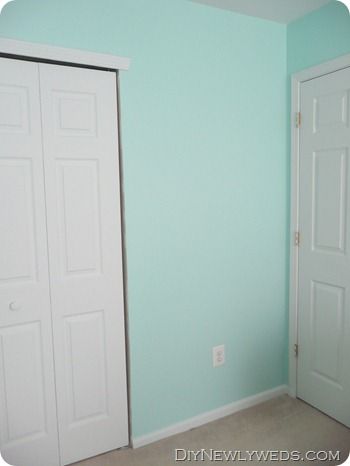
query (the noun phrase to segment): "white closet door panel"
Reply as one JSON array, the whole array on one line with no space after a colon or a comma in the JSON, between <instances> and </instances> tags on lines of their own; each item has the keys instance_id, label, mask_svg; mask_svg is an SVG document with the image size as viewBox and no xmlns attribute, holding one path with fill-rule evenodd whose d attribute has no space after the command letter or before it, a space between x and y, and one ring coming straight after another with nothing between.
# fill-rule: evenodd
<instances>
[{"instance_id":1,"label":"white closet door panel","mask_svg":"<svg viewBox=\"0 0 350 466\"><path fill-rule=\"evenodd\" d=\"M350 427L350 367L349 363L350 343L350 220L349 212L350 200L350 165L349 161L350 139L350 117L349 113L350 81L350 68L302 83L301 89L301 106L303 121L300 133L300 220L301 242L299 254L299 323L298 396L339 421Z\"/></svg>"},{"instance_id":2,"label":"white closet door panel","mask_svg":"<svg viewBox=\"0 0 350 466\"><path fill-rule=\"evenodd\" d=\"M125 347L119 178L116 91L115 74L108 72L40 64L41 95L43 116L49 243L58 405L60 437L63 461L66 464L126 445L128 441Z\"/></svg>"},{"instance_id":3,"label":"white closet door panel","mask_svg":"<svg viewBox=\"0 0 350 466\"><path fill-rule=\"evenodd\" d=\"M0 258L0 440L1 452L5 460L17 466L54 466L59 465L55 393L53 367L52 338L48 271L47 244L40 109L38 64L0 58L0 65Z\"/></svg>"}]
</instances>

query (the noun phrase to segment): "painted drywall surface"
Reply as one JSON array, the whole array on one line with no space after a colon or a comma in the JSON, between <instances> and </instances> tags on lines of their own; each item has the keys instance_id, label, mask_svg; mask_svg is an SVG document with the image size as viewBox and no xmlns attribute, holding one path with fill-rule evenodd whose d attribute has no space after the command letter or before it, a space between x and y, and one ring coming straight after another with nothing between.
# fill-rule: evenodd
<instances>
[{"instance_id":1,"label":"painted drywall surface","mask_svg":"<svg viewBox=\"0 0 350 466\"><path fill-rule=\"evenodd\" d=\"M290 74L341 56L350 53L350 16L346 6L339 2L332 2L324 7L288 25L287 31L288 55L288 73Z\"/></svg>"},{"instance_id":2,"label":"painted drywall surface","mask_svg":"<svg viewBox=\"0 0 350 466\"><path fill-rule=\"evenodd\" d=\"M287 297L286 286L286 220L287 190L285 71L286 67L286 30L284 26L215 9L183 0L59 0L17 0L6 7L0 19L0 36L117 54L132 57L131 70L121 76L122 136L123 142L131 370L131 400L133 437L145 434L286 382ZM211 347L222 343L226 344L226 365L216 369L212 368Z\"/></svg>"}]
</instances>

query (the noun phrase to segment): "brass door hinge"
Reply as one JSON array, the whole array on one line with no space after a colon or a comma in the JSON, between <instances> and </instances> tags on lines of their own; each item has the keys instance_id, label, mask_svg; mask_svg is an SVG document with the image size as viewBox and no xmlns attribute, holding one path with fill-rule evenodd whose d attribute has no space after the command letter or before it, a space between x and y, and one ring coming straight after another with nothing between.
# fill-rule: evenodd
<instances>
[{"instance_id":1,"label":"brass door hinge","mask_svg":"<svg viewBox=\"0 0 350 466\"><path fill-rule=\"evenodd\" d=\"M298 232L295 232L294 237L294 243L297 248L300 244L300 232L296 231Z\"/></svg>"},{"instance_id":2,"label":"brass door hinge","mask_svg":"<svg viewBox=\"0 0 350 466\"><path fill-rule=\"evenodd\" d=\"M296 344L294 346L294 353L296 358L298 357L299 353L299 346L300 345Z\"/></svg>"},{"instance_id":3,"label":"brass door hinge","mask_svg":"<svg viewBox=\"0 0 350 466\"><path fill-rule=\"evenodd\" d=\"M297 112L296 115L296 128L300 128L301 126L301 112Z\"/></svg>"}]
</instances>

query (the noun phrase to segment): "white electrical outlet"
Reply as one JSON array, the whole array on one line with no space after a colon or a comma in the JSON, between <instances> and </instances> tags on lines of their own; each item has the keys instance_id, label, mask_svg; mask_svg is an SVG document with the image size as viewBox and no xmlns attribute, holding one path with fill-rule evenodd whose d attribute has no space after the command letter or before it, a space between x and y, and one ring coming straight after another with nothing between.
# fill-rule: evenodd
<instances>
[{"instance_id":1,"label":"white electrical outlet","mask_svg":"<svg viewBox=\"0 0 350 466\"><path fill-rule=\"evenodd\" d=\"M213 367L216 367L224 365L225 361L225 347L224 345L220 345L220 346L213 347Z\"/></svg>"}]
</instances>

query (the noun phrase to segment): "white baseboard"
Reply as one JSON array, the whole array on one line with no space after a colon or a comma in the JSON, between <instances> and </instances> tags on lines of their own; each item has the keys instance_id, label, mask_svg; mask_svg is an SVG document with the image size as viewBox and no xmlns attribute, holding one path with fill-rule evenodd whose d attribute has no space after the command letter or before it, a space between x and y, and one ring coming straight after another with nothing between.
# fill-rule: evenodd
<instances>
[{"instance_id":1,"label":"white baseboard","mask_svg":"<svg viewBox=\"0 0 350 466\"><path fill-rule=\"evenodd\" d=\"M283 385L260 393L229 404L219 408L199 415L181 422L172 425L163 429L138 437L132 439L132 448L138 448L163 439L189 430L219 419L269 400L288 393L288 387Z\"/></svg>"}]
</instances>

